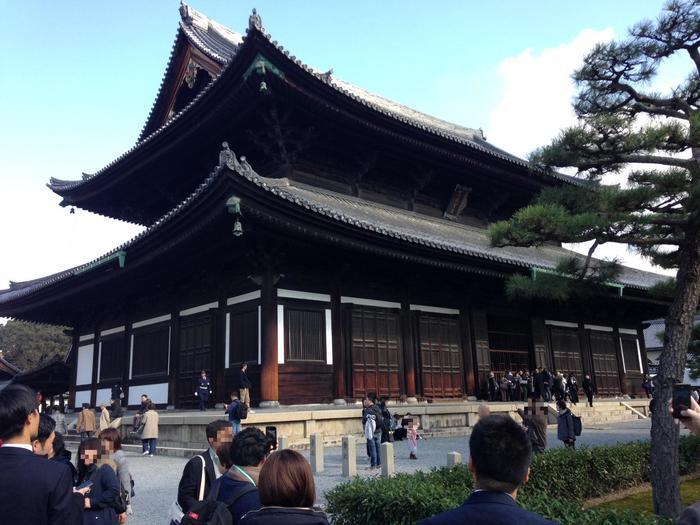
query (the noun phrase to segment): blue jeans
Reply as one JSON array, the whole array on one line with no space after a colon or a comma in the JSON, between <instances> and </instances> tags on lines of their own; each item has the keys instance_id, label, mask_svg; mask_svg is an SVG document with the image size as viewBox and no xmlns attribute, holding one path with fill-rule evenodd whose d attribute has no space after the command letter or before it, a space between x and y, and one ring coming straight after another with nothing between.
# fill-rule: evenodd
<instances>
[{"instance_id":1,"label":"blue jeans","mask_svg":"<svg viewBox=\"0 0 700 525\"><path fill-rule=\"evenodd\" d=\"M156 451L157 443L157 438L152 438L150 439L144 439L142 440L142 444L143 452L149 452L150 455L155 455Z\"/></svg>"},{"instance_id":2,"label":"blue jeans","mask_svg":"<svg viewBox=\"0 0 700 525\"><path fill-rule=\"evenodd\" d=\"M371 466L377 466L381 465L380 446L380 436L376 436L371 440L367 440L367 443L370 455L370 462Z\"/></svg>"},{"instance_id":3,"label":"blue jeans","mask_svg":"<svg viewBox=\"0 0 700 525\"><path fill-rule=\"evenodd\" d=\"M233 435L235 435L241 431L241 421L239 420L230 420L231 426L232 424Z\"/></svg>"}]
</instances>

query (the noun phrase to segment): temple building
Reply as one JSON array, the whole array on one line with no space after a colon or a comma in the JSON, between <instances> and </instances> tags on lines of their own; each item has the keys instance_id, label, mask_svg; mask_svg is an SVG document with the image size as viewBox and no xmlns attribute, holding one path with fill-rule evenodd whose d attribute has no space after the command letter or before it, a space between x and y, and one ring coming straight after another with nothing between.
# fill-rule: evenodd
<instances>
[{"instance_id":1,"label":"temple building","mask_svg":"<svg viewBox=\"0 0 700 525\"><path fill-rule=\"evenodd\" d=\"M48 187L62 198L61 204L144 226L144 232L95 261L0 291L0 316L72 328L70 406L107 401L112 385L121 384L132 407L145 392L158 404L192 408L195 379L203 368L213 377L216 402L238 385L238 364L248 362L254 403L279 404L316 403L358 399L370 390L391 398L441 400L483 396L487 374L544 366L551 370L592 375L601 395L638 394L647 363L641 320L663 316L668 305L649 296L648 291L662 276L626 267L609 292L566 303L508 301L504 284L510 275L552 271L562 257L576 254L555 244L534 248L491 248L486 230L490 223L509 217L546 187L577 183L569 177L539 170L487 142L482 132L440 120L369 92L305 64L269 37L254 10L245 35L232 31L182 3L178 30L162 83L136 145L97 172L72 181L51 179Z\"/></svg>"}]
</instances>

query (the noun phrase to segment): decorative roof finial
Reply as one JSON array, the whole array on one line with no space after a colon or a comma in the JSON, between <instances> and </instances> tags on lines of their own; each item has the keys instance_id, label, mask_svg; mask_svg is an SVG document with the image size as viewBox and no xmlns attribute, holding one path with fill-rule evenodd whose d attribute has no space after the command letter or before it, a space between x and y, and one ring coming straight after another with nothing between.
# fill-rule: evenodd
<instances>
[{"instance_id":1,"label":"decorative roof finial","mask_svg":"<svg viewBox=\"0 0 700 525\"><path fill-rule=\"evenodd\" d=\"M193 22L192 16L189 10L189 6L182 0L181 0L179 10L182 20L185 24L189 25Z\"/></svg>"},{"instance_id":2,"label":"decorative roof finial","mask_svg":"<svg viewBox=\"0 0 700 525\"><path fill-rule=\"evenodd\" d=\"M249 30L256 29L259 31L263 32L264 30L262 23L262 19L255 8L253 8L252 12L249 18Z\"/></svg>"},{"instance_id":3,"label":"decorative roof finial","mask_svg":"<svg viewBox=\"0 0 700 525\"><path fill-rule=\"evenodd\" d=\"M320 76L323 80L327 82L330 81L333 73L333 69L332 68L327 71L323 73L320 74Z\"/></svg>"}]
</instances>

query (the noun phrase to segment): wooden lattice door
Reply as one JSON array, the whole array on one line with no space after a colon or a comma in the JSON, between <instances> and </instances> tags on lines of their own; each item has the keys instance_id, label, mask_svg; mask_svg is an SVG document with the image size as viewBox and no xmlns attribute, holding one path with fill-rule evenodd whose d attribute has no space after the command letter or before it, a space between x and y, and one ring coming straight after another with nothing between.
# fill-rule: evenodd
<instances>
[{"instance_id":1,"label":"wooden lattice door","mask_svg":"<svg viewBox=\"0 0 700 525\"><path fill-rule=\"evenodd\" d=\"M617 395L621 392L619 380L618 365L617 361L615 340L612 332L592 331L589 332L594 375L594 379L599 395Z\"/></svg>"},{"instance_id":2,"label":"wooden lattice door","mask_svg":"<svg viewBox=\"0 0 700 525\"><path fill-rule=\"evenodd\" d=\"M352 305L350 316L350 334L352 369L352 377L353 397L358 398L362 397L369 392L374 392L379 396L385 396L395 398L401 394L401 350L400 319L399 312L395 310Z\"/></svg>"},{"instance_id":3,"label":"wooden lattice door","mask_svg":"<svg viewBox=\"0 0 700 525\"><path fill-rule=\"evenodd\" d=\"M194 395L195 389L195 382L201 371L206 369L211 379L213 375L212 370L213 313L208 312L181 318L180 323L179 352L179 364L177 390L177 407L190 408L197 406L197 401Z\"/></svg>"},{"instance_id":4,"label":"wooden lattice door","mask_svg":"<svg viewBox=\"0 0 700 525\"><path fill-rule=\"evenodd\" d=\"M422 388L424 397L435 398L462 397L464 390L464 376L462 362L462 349L460 340L459 321L457 317L451 316L419 313L418 318L417 340L419 349Z\"/></svg>"}]
</instances>

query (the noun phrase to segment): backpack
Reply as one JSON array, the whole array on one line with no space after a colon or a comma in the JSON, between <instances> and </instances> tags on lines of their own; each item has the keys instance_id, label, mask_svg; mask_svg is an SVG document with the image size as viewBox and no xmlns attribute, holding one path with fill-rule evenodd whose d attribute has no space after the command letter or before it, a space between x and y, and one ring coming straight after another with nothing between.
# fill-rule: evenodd
<instances>
[{"instance_id":1,"label":"backpack","mask_svg":"<svg viewBox=\"0 0 700 525\"><path fill-rule=\"evenodd\" d=\"M256 486L251 484L233 494L231 498L225 502L217 501L219 491L221 483L217 483L210 492L205 500L197 503L185 514L180 522L180 525L233 525L233 518L228 508L245 495L254 491L258 490Z\"/></svg>"},{"instance_id":2,"label":"backpack","mask_svg":"<svg viewBox=\"0 0 700 525\"><path fill-rule=\"evenodd\" d=\"M573 426L575 436L580 436L582 432L582 420L580 416L577 416L572 414Z\"/></svg>"},{"instance_id":3,"label":"backpack","mask_svg":"<svg viewBox=\"0 0 700 525\"><path fill-rule=\"evenodd\" d=\"M235 410L234 414L234 418L240 420L248 419L247 418L248 412L248 408L246 404L242 402L239 401L238 405Z\"/></svg>"},{"instance_id":4,"label":"backpack","mask_svg":"<svg viewBox=\"0 0 700 525\"><path fill-rule=\"evenodd\" d=\"M382 429L384 426L384 418L381 409L376 404L371 408L373 408L372 412L375 416L375 429Z\"/></svg>"},{"instance_id":5,"label":"backpack","mask_svg":"<svg viewBox=\"0 0 700 525\"><path fill-rule=\"evenodd\" d=\"M373 414L368 414L366 420L365 424L364 431L365 438L369 440L373 439L376 428L376 422L372 415Z\"/></svg>"}]
</instances>

